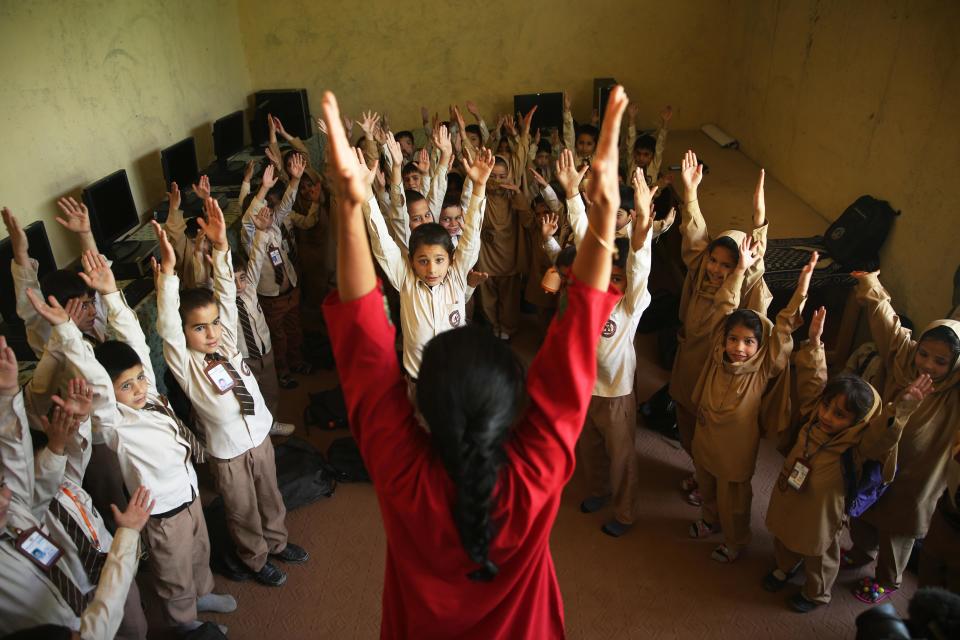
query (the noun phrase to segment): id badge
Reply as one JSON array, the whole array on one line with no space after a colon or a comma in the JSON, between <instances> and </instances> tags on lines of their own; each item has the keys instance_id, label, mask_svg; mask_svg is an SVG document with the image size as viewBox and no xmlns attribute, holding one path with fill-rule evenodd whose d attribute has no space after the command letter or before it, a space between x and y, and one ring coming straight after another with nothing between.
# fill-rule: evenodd
<instances>
[{"instance_id":1,"label":"id badge","mask_svg":"<svg viewBox=\"0 0 960 640\"><path fill-rule=\"evenodd\" d=\"M17 550L46 572L51 569L63 554L63 551L51 538L35 527L21 533L16 542Z\"/></svg>"},{"instance_id":2,"label":"id badge","mask_svg":"<svg viewBox=\"0 0 960 640\"><path fill-rule=\"evenodd\" d=\"M795 464L787 480L787 484L794 489L799 491L803 487L811 469L808 463L802 459L798 459Z\"/></svg>"},{"instance_id":3,"label":"id badge","mask_svg":"<svg viewBox=\"0 0 960 640\"><path fill-rule=\"evenodd\" d=\"M281 251L277 248L273 248L269 250L269 255L271 262L273 266L279 266L283 264L283 261Z\"/></svg>"},{"instance_id":4,"label":"id badge","mask_svg":"<svg viewBox=\"0 0 960 640\"><path fill-rule=\"evenodd\" d=\"M211 362L204 371L208 378L218 390L221 395L227 393L236 385L236 381L222 362Z\"/></svg>"}]
</instances>

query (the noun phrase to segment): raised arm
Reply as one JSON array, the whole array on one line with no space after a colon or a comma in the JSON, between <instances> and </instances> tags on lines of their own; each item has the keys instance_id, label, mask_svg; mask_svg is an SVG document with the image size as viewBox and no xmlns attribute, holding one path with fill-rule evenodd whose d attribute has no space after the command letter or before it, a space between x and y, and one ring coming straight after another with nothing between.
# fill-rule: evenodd
<instances>
[{"instance_id":1,"label":"raised arm","mask_svg":"<svg viewBox=\"0 0 960 640\"><path fill-rule=\"evenodd\" d=\"M172 374L180 381L185 380L188 363L188 352L179 310L179 291L180 281L175 272L176 259L174 250L164 230L155 221L151 223L158 238L161 260L158 264L155 258L151 258L157 296L157 333L163 343L165 361Z\"/></svg>"},{"instance_id":2,"label":"raised arm","mask_svg":"<svg viewBox=\"0 0 960 640\"><path fill-rule=\"evenodd\" d=\"M648 166L647 175L652 181L656 181L659 176L668 129L668 127L673 115L672 107L668 105L660 112L660 125L657 131L654 157Z\"/></svg>"},{"instance_id":3,"label":"raised arm","mask_svg":"<svg viewBox=\"0 0 960 640\"><path fill-rule=\"evenodd\" d=\"M213 244L211 259L215 292L217 296L220 313L221 332L220 349L225 357L232 358L238 351L237 340L238 314L236 299L237 295L231 260L230 250L226 235L226 226L223 214L217 202L212 198L207 198L203 205L207 220L198 219L201 228Z\"/></svg>"},{"instance_id":4,"label":"raised arm","mask_svg":"<svg viewBox=\"0 0 960 640\"><path fill-rule=\"evenodd\" d=\"M434 130L432 136L432 142L440 154L439 159L435 166L427 195L428 207L435 221L439 218L446 192L448 167L452 156L452 144L447 126L439 125Z\"/></svg>"},{"instance_id":5,"label":"raised arm","mask_svg":"<svg viewBox=\"0 0 960 640\"><path fill-rule=\"evenodd\" d=\"M817 406L828 379L828 372L825 351L821 338L826 316L826 307L821 307L814 312L811 320L809 330L809 339L795 353L794 360L796 365L797 383L797 391L800 402L800 416L810 416Z\"/></svg>"},{"instance_id":6,"label":"raised arm","mask_svg":"<svg viewBox=\"0 0 960 640\"><path fill-rule=\"evenodd\" d=\"M818 259L818 253L814 251L811 255L809 262L802 268L795 291L786 307L778 313L770 341L766 363L771 376L775 375L788 366L793 349L793 341L792 334L803 324L802 313L806 300L812 274Z\"/></svg>"},{"instance_id":7,"label":"raised arm","mask_svg":"<svg viewBox=\"0 0 960 640\"><path fill-rule=\"evenodd\" d=\"M49 335L49 325L38 316L24 293L28 289L40 290L38 271L38 262L30 257L28 240L17 218L10 209L3 207L0 212L9 237L13 254L13 260L11 264L11 275L13 280L17 314L25 325L28 343L38 359L42 358Z\"/></svg>"},{"instance_id":8,"label":"raised arm","mask_svg":"<svg viewBox=\"0 0 960 640\"><path fill-rule=\"evenodd\" d=\"M586 234L588 225L586 212L583 201L580 195L580 185L588 168L585 164L581 169L576 169L573 153L570 149L563 149L556 163L556 177L566 194L567 213L568 219L573 235L575 245L579 246Z\"/></svg>"},{"instance_id":9,"label":"raised arm","mask_svg":"<svg viewBox=\"0 0 960 640\"><path fill-rule=\"evenodd\" d=\"M275 176L274 169L272 164L268 164L264 171L260 187L257 193L246 210L243 215L241 231L243 245L249 253L256 230L256 225L253 219L265 206L266 195L278 180Z\"/></svg>"},{"instance_id":10,"label":"raised arm","mask_svg":"<svg viewBox=\"0 0 960 640\"><path fill-rule=\"evenodd\" d=\"M697 267L698 261L710 242L707 226L700 209L698 201L698 188L703 178L702 167L693 151L688 150L682 161L682 179L685 191L681 225L682 243L681 252L683 260L689 270Z\"/></svg>"},{"instance_id":11,"label":"raised arm","mask_svg":"<svg viewBox=\"0 0 960 640\"><path fill-rule=\"evenodd\" d=\"M562 116L563 136L564 147L572 152L575 148L575 141L576 139L574 125L571 109L571 105L567 92L563 91L563 112Z\"/></svg>"},{"instance_id":12,"label":"raised arm","mask_svg":"<svg viewBox=\"0 0 960 640\"><path fill-rule=\"evenodd\" d=\"M891 303L891 296L879 281L879 272L868 273L856 272L850 274L857 278L856 296L867 317L873 339L882 358L887 362L891 358L907 357L907 353L911 351L914 343L911 331L901 325L900 320Z\"/></svg>"},{"instance_id":13,"label":"raised arm","mask_svg":"<svg viewBox=\"0 0 960 640\"><path fill-rule=\"evenodd\" d=\"M72 197L58 199L57 204L64 216L56 216L56 221L64 228L76 234L80 242L82 251L97 250L96 243L92 233L87 206L79 203Z\"/></svg>"},{"instance_id":14,"label":"raised arm","mask_svg":"<svg viewBox=\"0 0 960 640\"><path fill-rule=\"evenodd\" d=\"M909 385L894 403L889 404L869 423L856 449L863 459L883 461L896 446L910 417L926 397L935 390L932 379L926 374L922 374ZM892 481L891 472L895 465L884 464L884 482Z\"/></svg>"},{"instance_id":15,"label":"raised arm","mask_svg":"<svg viewBox=\"0 0 960 640\"><path fill-rule=\"evenodd\" d=\"M631 251L627 259L628 280L623 301L624 308L631 316L641 314L649 305L651 298L648 289L648 282L652 260L653 198L657 188L650 189L647 185L643 170L638 168L633 176L633 186L635 194L636 217L631 239Z\"/></svg>"},{"instance_id":16,"label":"raised arm","mask_svg":"<svg viewBox=\"0 0 960 640\"><path fill-rule=\"evenodd\" d=\"M454 267L464 279L476 262L480 252L480 232L483 222L483 206L485 202L485 189L487 181L494 165L494 157L490 149L484 149L478 156L475 161L469 161L465 156L463 163L465 171L475 186L464 218L463 233L454 258Z\"/></svg>"}]
</instances>

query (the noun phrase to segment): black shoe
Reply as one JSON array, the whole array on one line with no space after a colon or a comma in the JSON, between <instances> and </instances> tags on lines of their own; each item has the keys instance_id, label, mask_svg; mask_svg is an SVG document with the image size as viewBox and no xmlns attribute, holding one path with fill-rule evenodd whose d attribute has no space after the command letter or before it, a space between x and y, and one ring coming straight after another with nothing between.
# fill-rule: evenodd
<instances>
[{"instance_id":1,"label":"black shoe","mask_svg":"<svg viewBox=\"0 0 960 640\"><path fill-rule=\"evenodd\" d=\"M256 581L264 585L278 587L284 584L287 579L287 575L268 560L259 572L255 573L254 577Z\"/></svg>"},{"instance_id":2,"label":"black shoe","mask_svg":"<svg viewBox=\"0 0 960 640\"><path fill-rule=\"evenodd\" d=\"M611 495L607 495L605 496L596 496L590 497L582 501L580 505L580 509L582 513L593 513L601 509L609 503Z\"/></svg>"},{"instance_id":3,"label":"black shoe","mask_svg":"<svg viewBox=\"0 0 960 640\"><path fill-rule=\"evenodd\" d=\"M309 559L309 555L307 551L298 545L288 542L286 546L281 552L274 554L269 554L274 558L286 563L295 564L300 564L304 563Z\"/></svg>"},{"instance_id":4,"label":"black shoe","mask_svg":"<svg viewBox=\"0 0 960 640\"><path fill-rule=\"evenodd\" d=\"M822 603L813 602L804 597L801 593L798 593L787 600L788 607L797 613L807 613L820 606Z\"/></svg>"},{"instance_id":5,"label":"black shoe","mask_svg":"<svg viewBox=\"0 0 960 640\"><path fill-rule=\"evenodd\" d=\"M765 590L769 592L777 592L783 589L790 577L789 575L784 579L782 580L775 575L773 571L772 571L763 578L762 585Z\"/></svg>"}]
</instances>

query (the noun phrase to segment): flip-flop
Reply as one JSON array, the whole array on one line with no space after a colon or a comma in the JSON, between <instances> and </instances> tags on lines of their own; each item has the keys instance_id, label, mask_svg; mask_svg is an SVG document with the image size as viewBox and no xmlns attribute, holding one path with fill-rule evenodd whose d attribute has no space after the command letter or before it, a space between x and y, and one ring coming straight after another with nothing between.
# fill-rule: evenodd
<instances>
[{"instance_id":1,"label":"flip-flop","mask_svg":"<svg viewBox=\"0 0 960 640\"><path fill-rule=\"evenodd\" d=\"M701 518L695 522L691 523L688 529L689 536L692 538L704 538L719 533L721 529L719 524L710 524Z\"/></svg>"},{"instance_id":2,"label":"flip-flop","mask_svg":"<svg viewBox=\"0 0 960 640\"><path fill-rule=\"evenodd\" d=\"M867 577L857 583L853 590L854 597L867 604L876 604L882 602L891 596L890 595L898 590L897 588L882 587L874 578Z\"/></svg>"}]
</instances>

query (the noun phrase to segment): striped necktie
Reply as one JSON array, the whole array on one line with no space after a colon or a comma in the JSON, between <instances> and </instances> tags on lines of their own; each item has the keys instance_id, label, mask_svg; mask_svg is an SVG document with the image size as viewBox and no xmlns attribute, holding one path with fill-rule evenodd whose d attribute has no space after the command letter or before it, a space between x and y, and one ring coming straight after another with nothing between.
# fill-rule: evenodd
<instances>
[{"instance_id":1,"label":"striped necktie","mask_svg":"<svg viewBox=\"0 0 960 640\"><path fill-rule=\"evenodd\" d=\"M62 524L76 548L84 570L91 584L97 584L104 564L106 560L107 554L95 548L80 526L67 509L55 497L51 502L49 508L50 513Z\"/></svg>"},{"instance_id":2,"label":"striped necktie","mask_svg":"<svg viewBox=\"0 0 960 640\"><path fill-rule=\"evenodd\" d=\"M285 275L284 267L282 259L279 264L274 263L272 257L270 257L273 253L275 251L279 252L279 248L272 244L268 246L268 257L270 260L274 271L275 283L278 285L282 285L284 281Z\"/></svg>"},{"instance_id":3,"label":"striped necktie","mask_svg":"<svg viewBox=\"0 0 960 640\"><path fill-rule=\"evenodd\" d=\"M88 599L73 582L59 567L56 563L46 571L45 576L56 588L58 592L76 616L80 617L86 605ZM3 539L8 539L16 548L16 540L6 532L2 532L0 535ZM96 590L91 590L89 597L93 596Z\"/></svg>"},{"instance_id":4,"label":"striped necktie","mask_svg":"<svg viewBox=\"0 0 960 640\"><path fill-rule=\"evenodd\" d=\"M262 355L260 348L252 327L251 321L245 303L241 297L237 296L236 302L243 335L247 349L248 357L260 359Z\"/></svg>"},{"instance_id":5,"label":"striped necktie","mask_svg":"<svg viewBox=\"0 0 960 640\"><path fill-rule=\"evenodd\" d=\"M206 362L219 362L223 364L236 383L232 390L240 405L242 415L255 415L255 406L253 398L245 386L240 375L229 361L220 354L216 352L205 356Z\"/></svg>"},{"instance_id":6,"label":"striped necktie","mask_svg":"<svg viewBox=\"0 0 960 640\"><path fill-rule=\"evenodd\" d=\"M161 403L156 403L148 402L144 405L143 409L161 413L173 420L177 428L178 434L189 444L189 455L192 455L196 463L203 463L205 459L205 450L203 445L199 439L179 418L166 404L167 400L164 396L160 396Z\"/></svg>"}]
</instances>

